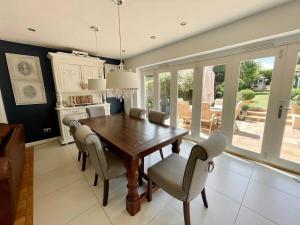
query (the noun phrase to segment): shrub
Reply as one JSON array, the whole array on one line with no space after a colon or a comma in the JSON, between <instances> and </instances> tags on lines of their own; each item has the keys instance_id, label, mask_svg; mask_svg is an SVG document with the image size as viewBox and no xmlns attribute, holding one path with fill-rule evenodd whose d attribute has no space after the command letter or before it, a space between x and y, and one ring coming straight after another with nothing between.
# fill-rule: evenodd
<instances>
[{"instance_id":1,"label":"shrub","mask_svg":"<svg viewBox=\"0 0 300 225\"><path fill-rule=\"evenodd\" d=\"M291 92L291 99L293 99L297 96L300 96L300 88L293 88Z\"/></svg>"},{"instance_id":2,"label":"shrub","mask_svg":"<svg viewBox=\"0 0 300 225\"><path fill-rule=\"evenodd\" d=\"M224 84L220 84L216 86L215 91L215 98L222 98L224 94Z\"/></svg>"},{"instance_id":3,"label":"shrub","mask_svg":"<svg viewBox=\"0 0 300 225\"><path fill-rule=\"evenodd\" d=\"M250 106L246 104L242 106L242 111L248 111L250 107Z\"/></svg>"},{"instance_id":4,"label":"shrub","mask_svg":"<svg viewBox=\"0 0 300 225\"><path fill-rule=\"evenodd\" d=\"M240 100L252 100L255 96L255 92L249 89L246 89L239 91L238 95Z\"/></svg>"},{"instance_id":5,"label":"shrub","mask_svg":"<svg viewBox=\"0 0 300 225\"><path fill-rule=\"evenodd\" d=\"M295 105L299 105L300 107L300 95L298 95L294 97L291 101L292 104Z\"/></svg>"}]
</instances>

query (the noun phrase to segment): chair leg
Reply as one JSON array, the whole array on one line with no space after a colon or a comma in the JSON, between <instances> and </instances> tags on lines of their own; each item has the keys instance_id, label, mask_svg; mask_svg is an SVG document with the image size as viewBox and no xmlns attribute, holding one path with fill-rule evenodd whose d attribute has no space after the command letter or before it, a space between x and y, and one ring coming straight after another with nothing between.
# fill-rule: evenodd
<instances>
[{"instance_id":1,"label":"chair leg","mask_svg":"<svg viewBox=\"0 0 300 225\"><path fill-rule=\"evenodd\" d=\"M188 201L184 201L183 204L184 217L185 225L189 225L191 224L190 221L190 205Z\"/></svg>"},{"instance_id":2,"label":"chair leg","mask_svg":"<svg viewBox=\"0 0 300 225\"><path fill-rule=\"evenodd\" d=\"M95 172L94 185L95 186L97 186L98 178L98 176Z\"/></svg>"},{"instance_id":3,"label":"chair leg","mask_svg":"<svg viewBox=\"0 0 300 225\"><path fill-rule=\"evenodd\" d=\"M141 159L141 164L139 168L139 171L138 182L141 187L143 184L142 175L144 172L144 158Z\"/></svg>"},{"instance_id":4,"label":"chair leg","mask_svg":"<svg viewBox=\"0 0 300 225\"><path fill-rule=\"evenodd\" d=\"M148 181L148 185L147 189L148 195L147 196L148 202L151 202L152 200L152 181L150 178Z\"/></svg>"},{"instance_id":5,"label":"chair leg","mask_svg":"<svg viewBox=\"0 0 300 225\"><path fill-rule=\"evenodd\" d=\"M82 154L80 150L78 153L78 159L76 160L80 161L81 157L81 153Z\"/></svg>"},{"instance_id":6,"label":"chair leg","mask_svg":"<svg viewBox=\"0 0 300 225\"><path fill-rule=\"evenodd\" d=\"M106 206L108 202L109 188L109 180L104 180L104 186L103 201L103 206Z\"/></svg>"},{"instance_id":7,"label":"chair leg","mask_svg":"<svg viewBox=\"0 0 300 225\"><path fill-rule=\"evenodd\" d=\"M82 171L85 171L86 167L86 161L87 155L84 151L83 153L83 157L82 166Z\"/></svg>"},{"instance_id":8,"label":"chair leg","mask_svg":"<svg viewBox=\"0 0 300 225\"><path fill-rule=\"evenodd\" d=\"M164 157L162 149L159 150L161 158L162 159L164 159Z\"/></svg>"},{"instance_id":9,"label":"chair leg","mask_svg":"<svg viewBox=\"0 0 300 225\"><path fill-rule=\"evenodd\" d=\"M206 196L205 188L203 188L203 191L202 189L201 194L203 201L205 207L208 208L208 204Z\"/></svg>"}]
</instances>

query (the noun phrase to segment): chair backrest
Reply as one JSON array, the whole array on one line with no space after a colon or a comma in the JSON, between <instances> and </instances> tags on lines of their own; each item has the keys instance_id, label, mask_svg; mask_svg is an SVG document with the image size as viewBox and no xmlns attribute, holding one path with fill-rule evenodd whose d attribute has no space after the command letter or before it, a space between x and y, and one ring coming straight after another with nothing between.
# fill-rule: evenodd
<instances>
[{"instance_id":1,"label":"chair backrest","mask_svg":"<svg viewBox=\"0 0 300 225\"><path fill-rule=\"evenodd\" d=\"M132 117L139 118L143 118L144 114L145 116L146 110L139 108L130 108L129 112L129 116Z\"/></svg>"},{"instance_id":2,"label":"chair backrest","mask_svg":"<svg viewBox=\"0 0 300 225\"><path fill-rule=\"evenodd\" d=\"M69 127L70 131L70 133L72 136L77 147L79 151L83 152L84 150L84 148L77 139L75 135L76 130L80 125L81 127L81 125L77 119L73 116L72 115L68 115L64 117L62 121L63 124Z\"/></svg>"},{"instance_id":3,"label":"chair backrest","mask_svg":"<svg viewBox=\"0 0 300 225\"><path fill-rule=\"evenodd\" d=\"M235 120L237 118L239 114L242 109L243 105L242 101L240 101L236 104L235 113Z\"/></svg>"},{"instance_id":4,"label":"chair backrest","mask_svg":"<svg viewBox=\"0 0 300 225\"><path fill-rule=\"evenodd\" d=\"M151 122L159 124L164 124L165 120L167 120L169 118L169 114L163 112L155 111L150 111L148 115L148 120Z\"/></svg>"},{"instance_id":5,"label":"chair backrest","mask_svg":"<svg viewBox=\"0 0 300 225\"><path fill-rule=\"evenodd\" d=\"M101 117L105 116L105 110L104 106L98 106L94 107L90 107L86 108L86 110L88 114L89 118Z\"/></svg>"},{"instance_id":6,"label":"chair backrest","mask_svg":"<svg viewBox=\"0 0 300 225\"><path fill-rule=\"evenodd\" d=\"M95 133L91 131L91 130L88 126L84 125L81 126L76 129L76 137L85 148L89 155L92 164L95 171L102 179L106 178L107 171L109 167L108 163L99 138Z\"/></svg>"},{"instance_id":7,"label":"chair backrest","mask_svg":"<svg viewBox=\"0 0 300 225\"><path fill-rule=\"evenodd\" d=\"M221 154L226 148L227 144L227 137L223 134L219 132L215 132L206 140L197 145L193 147L186 166L182 186L183 190L187 193L187 200L189 201L196 197L203 189L205 185L210 168L210 165L213 164L212 159L217 156Z\"/></svg>"},{"instance_id":8,"label":"chair backrest","mask_svg":"<svg viewBox=\"0 0 300 225\"><path fill-rule=\"evenodd\" d=\"M211 115L212 115L211 108L211 103L209 102L203 102L201 106L201 118L204 119L210 119Z\"/></svg>"},{"instance_id":9,"label":"chair backrest","mask_svg":"<svg viewBox=\"0 0 300 225\"><path fill-rule=\"evenodd\" d=\"M178 102L178 113L179 117L191 117L191 113L192 113L190 109L190 106L188 101L180 101L182 102Z\"/></svg>"}]
</instances>

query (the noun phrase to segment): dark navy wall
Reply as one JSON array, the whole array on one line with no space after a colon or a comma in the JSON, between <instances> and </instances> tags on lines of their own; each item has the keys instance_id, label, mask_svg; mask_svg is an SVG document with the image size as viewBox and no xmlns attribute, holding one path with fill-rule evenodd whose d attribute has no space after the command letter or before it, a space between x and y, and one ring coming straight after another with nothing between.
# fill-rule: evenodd
<instances>
[{"instance_id":1,"label":"dark navy wall","mask_svg":"<svg viewBox=\"0 0 300 225\"><path fill-rule=\"evenodd\" d=\"M56 110L55 112L56 98L55 89L50 60L47 57L48 52L56 52L61 50L23 44L5 41L0 40L0 85L7 118L9 123L23 123L25 126L25 131L26 143L45 139L53 137L60 136L59 128ZM5 53L10 53L27 55L39 57L41 65L47 101L47 104L31 105L22 105L16 106L11 84L8 69ZM124 110L124 106L123 102L119 102L119 100L113 98L108 100L112 103L111 108L111 113L121 112ZM100 58L106 60L107 63L114 64L119 64L119 60L104 58ZM51 132L46 133L42 132L44 128L51 128Z\"/></svg>"}]
</instances>

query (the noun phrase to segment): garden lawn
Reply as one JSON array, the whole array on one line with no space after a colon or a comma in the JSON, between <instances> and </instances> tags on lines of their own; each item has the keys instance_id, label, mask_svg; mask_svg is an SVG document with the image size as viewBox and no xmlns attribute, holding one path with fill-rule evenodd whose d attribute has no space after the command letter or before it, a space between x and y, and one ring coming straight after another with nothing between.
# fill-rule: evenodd
<instances>
[{"instance_id":1,"label":"garden lawn","mask_svg":"<svg viewBox=\"0 0 300 225\"><path fill-rule=\"evenodd\" d=\"M269 90L265 90L267 91L259 91L255 92L255 97L248 106L258 108L262 108L266 109L268 105L269 94Z\"/></svg>"}]
</instances>

